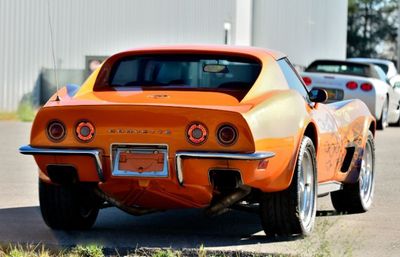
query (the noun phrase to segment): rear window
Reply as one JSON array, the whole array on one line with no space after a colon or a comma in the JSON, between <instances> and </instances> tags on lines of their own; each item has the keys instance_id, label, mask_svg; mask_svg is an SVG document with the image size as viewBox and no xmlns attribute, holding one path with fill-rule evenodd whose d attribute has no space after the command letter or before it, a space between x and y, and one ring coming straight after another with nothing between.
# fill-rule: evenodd
<instances>
[{"instance_id":1,"label":"rear window","mask_svg":"<svg viewBox=\"0 0 400 257\"><path fill-rule=\"evenodd\" d=\"M245 94L251 88L260 73L261 65L258 61L250 58L234 57L214 55L163 54L161 55L148 55L127 57L120 60L115 63L108 79L108 85L118 90L118 88L128 88L144 90L188 90L211 91L239 91Z\"/></svg>"},{"instance_id":2,"label":"rear window","mask_svg":"<svg viewBox=\"0 0 400 257\"><path fill-rule=\"evenodd\" d=\"M373 63L376 65L380 67L385 73L386 75L389 69L388 65L381 63Z\"/></svg>"},{"instance_id":3,"label":"rear window","mask_svg":"<svg viewBox=\"0 0 400 257\"><path fill-rule=\"evenodd\" d=\"M305 71L309 72L332 73L357 76L366 77L376 77L376 76L371 69L369 65L361 63L346 62L334 61L316 61L311 64L307 67Z\"/></svg>"}]
</instances>

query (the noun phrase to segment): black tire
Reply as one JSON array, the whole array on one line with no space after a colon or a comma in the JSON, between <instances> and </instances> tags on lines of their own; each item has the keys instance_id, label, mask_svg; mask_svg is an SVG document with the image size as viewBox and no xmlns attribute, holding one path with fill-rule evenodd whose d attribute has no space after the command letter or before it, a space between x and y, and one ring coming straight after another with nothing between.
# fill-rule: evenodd
<instances>
[{"instance_id":1,"label":"black tire","mask_svg":"<svg viewBox=\"0 0 400 257\"><path fill-rule=\"evenodd\" d=\"M384 103L383 106L382 110L381 117L378 121L377 119L377 124L376 126L378 130L384 130L388 125L388 112L389 108L388 103L388 99L386 98Z\"/></svg>"},{"instance_id":2,"label":"black tire","mask_svg":"<svg viewBox=\"0 0 400 257\"><path fill-rule=\"evenodd\" d=\"M366 212L371 206L373 198L374 192L374 180L375 158L375 149L373 133L369 131L367 142L365 147L361 166L359 171L360 173L357 183L351 184L345 184L342 190L331 193L331 200L333 205L336 210L340 212L353 213L359 213ZM370 164L370 172L363 171L363 167L368 167L367 161L371 161ZM370 152L369 157L367 156L369 150ZM368 173L371 176L364 175ZM370 183L367 185L363 183ZM365 187L367 191L363 190ZM372 159L367 159L370 157Z\"/></svg>"},{"instance_id":3,"label":"black tire","mask_svg":"<svg viewBox=\"0 0 400 257\"><path fill-rule=\"evenodd\" d=\"M314 225L316 213L317 185L316 158L315 148L311 139L304 135L300 148L295 170L291 184L288 189L279 192L269 193L264 193L260 202L260 215L263 228L267 236L279 236L308 235L312 230ZM307 217L302 216L302 207L301 202L305 191L301 188L308 188L311 193L310 200L307 211ZM310 175L309 181L302 186L300 185L305 173ZM305 162L312 166L304 168Z\"/></svg>"},{"instance_id":4,"label":"black tire","mask_svg":"<svg viewBox=\"0 0 400 257\"><path fill-rule=\"evenodd\" d=\"M99 201L90 188L83 185L76 184L66 185L59 185L49 184L39 180L39 193L40 207L43 219L48 226L53 229L68 230L83 230L91 228L95 222L99 211Z\"/></svg>"},{"instance_id":5,"label":"black tire","mask_svg":"<svg viewBox=\"0 0 400 257\"><path fill-rule=\"evenodd\" d=\"M395 123L389 125L393 126L398 127L400 126L400 115L398 119Z\"/></svg>"}]
</instances>

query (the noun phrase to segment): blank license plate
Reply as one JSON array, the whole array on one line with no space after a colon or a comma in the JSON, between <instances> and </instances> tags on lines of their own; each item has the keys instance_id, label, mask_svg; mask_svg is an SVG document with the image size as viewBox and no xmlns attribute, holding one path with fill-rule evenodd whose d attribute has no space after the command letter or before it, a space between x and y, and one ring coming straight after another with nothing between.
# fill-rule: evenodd
<instances>
[{"instance_id":1,"label":"blank license plate","mask_svg":"<svg viewBox=\"0 0 400 257\"><path fill-rule=\"evenodd\" d=\"M168 153L166 148L151 148L137 147L133 146L131 147L127 147L117 148L114 152L115 155L113 167L113 176L122 176L145 177L168 177Z\"/></svg>"}]
</instances>

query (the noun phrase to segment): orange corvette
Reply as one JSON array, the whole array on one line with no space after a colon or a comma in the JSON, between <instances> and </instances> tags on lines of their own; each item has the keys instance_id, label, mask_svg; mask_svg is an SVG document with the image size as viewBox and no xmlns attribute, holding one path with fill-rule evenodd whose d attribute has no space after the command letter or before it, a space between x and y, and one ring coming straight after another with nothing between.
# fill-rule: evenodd
<instances>
[{"instance_id":1,"label":"orange corvette","mask_svg":"<svg viewBox=\"0 0 400 257\"><path fill-rule=\"evenodd\" d=\"M330 194L334 206L338 211L363 212L370 208L374 189L374 135L376 122L364 103L358 100L349 100L323 105L327 97L326 92L320 89L307 91L302 80L284 54L259 48L215 46L174 46L137 49L116 54L107 59L87 80L81 87L70 85L59 90L38 113L32 127L30 145L20 147L20 153L33 155L39 168L40 210L47 225L55 229L88 229L94 224L100 208L112 205L134 215L181 208L204 208L207 215L215 215L230 209L259 208L262 225L267 235L304 235L310 233L314 225L317 196Z\"/></svg>"}]
</instances>

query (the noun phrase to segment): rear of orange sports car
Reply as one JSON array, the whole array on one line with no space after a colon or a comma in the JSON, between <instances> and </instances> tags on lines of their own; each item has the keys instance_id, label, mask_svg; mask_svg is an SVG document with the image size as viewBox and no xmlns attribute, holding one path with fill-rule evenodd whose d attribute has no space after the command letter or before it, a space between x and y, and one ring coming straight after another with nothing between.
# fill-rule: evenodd
<instances>
[{"instance_id":1,"label":"rear of orange sports car","mask_svg":"<svg viewBox=\"0 0 400 257\"><path fill-rule=\"evenodd\" d=\"M69 85L59 93L60 101L51 100L39 111L33 126L30 146L46 153L34 155L41 172L41 177L48 181L61 184L72 183L73 181L98 183L101 190L121 205L162 210L177 208L203 208L208 206L215 195L225 190L231 191L241 185L251 186L267 178L268 159L274 156L274 152L266 151L256 152L252 133L242 113L247 111L253 106L240 104L243 97L248 93L261 71L261 61L252 56L231 56L203 51L194 54L181 53L171 50L157 52L130 52L111 57L96 74L94 74L78 92ZM133 71L138 72L142 69L143 76L128 75Z\"/></svg>"},{"instance_id":2,"label":"rear of orange sports car","mask_svg":"<svg viewBox=\"0 0 400 257\"><path fill-rule=\"evenodd\" d=\"M136 105L104 104L102 105L78 105L44 108L38 113L32 132L31 147L40 149L51 148L47 150L48 154L38 154L34 156L43 176L49 177L51 181L63 184L77 180L81 182L100 182L100 188L109 195L123 204L129 206L135 205L146 208L153 208L161 210L176 208L202 208L208 206L215 192L212 183L218 183L214 186L235 188L239 183L250 184L255 180L259 180L266 174L267 162L274 154L269 152L254 153L254 143L248 126L240 113L226 110L208 109L197 106L186 107L151 105ZM202 97L206 98L216 97L209 93L199 94L189 93L184 97ZM145 98L161 94L153 91L139 96ZM174 92L168 93L162 92L172 98L177 97L178 93Z\"/></svg>"},{"instance_id":3,"label":"rear of orange sports car","mask_svg":"<svg viewBox=\"0 0 400 257\"><path fill-rule=\"evenodd\" d=\"M303 152L309 151L307 167L312 174L304 177L304 181L296 186L312 192L310 200L306 194L302 203L308 211L303 219L308 223L281 224L282 230L272 227L272 233L278 234L293 233L305 234L311 230L315 214L316 172L315 149L318 145L315 126L307 130L314 138L302 138L308 124L310 107L299 94L289 89L276 61L285 57L280 53L253 48L195 47L161 47L128 51L112 56L79 87L70 85L58 91L38 113L33 124L30 144L20 148L21 153L33 155L39 167L39 186L41 210L44 219L49 226L56 229L80 229L92 227L100 207L113 205L129 213L136 215L176 208L205 208L208 214L215 215L230 207L241 207L241 202L259 203L265 192L285 191L291 184L293 175L297 160L303 161ZM297 210L293 209L290 219L298 219ZM291 108L290 112L282 110L282 106ZM273 217L267 217L272 223L277 220ZM263 227L271 228L266 222Z\"/></svg>"}]
</instances>

